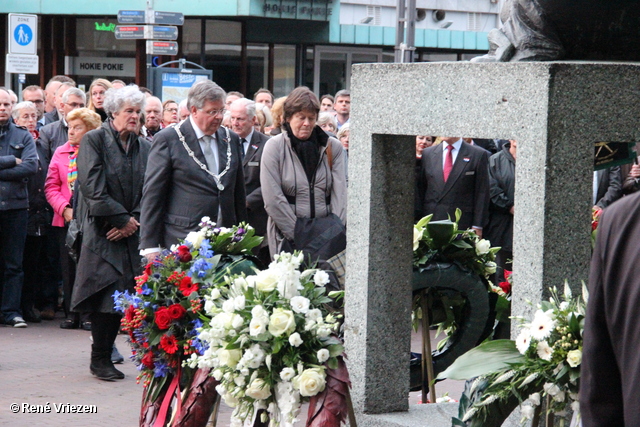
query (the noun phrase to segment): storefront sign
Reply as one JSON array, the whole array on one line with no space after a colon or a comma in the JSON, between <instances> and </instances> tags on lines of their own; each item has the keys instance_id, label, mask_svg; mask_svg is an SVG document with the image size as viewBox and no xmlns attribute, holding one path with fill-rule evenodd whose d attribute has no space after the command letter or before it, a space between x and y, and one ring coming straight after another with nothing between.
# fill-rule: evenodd
<instances>
[{"instance_id":1,"label":"storefront sign","mask_svg":"<svg viewBox=\"0 0 640 427\"><path fill-rule=\"evenodd\" d=\"M117 58L95 57L83 57L65 57L65 74L70 75L104 76L115 77L135 77L135 67L136 63L135 58Z\"/></svg>"},{"instance_id":2,"label":"storefront sign","mask_svg":"<svg viewBox=\"0 0 640 427\"><path fill-rule=\"evenodd\" d=\"M116 24L112 23L101 23L95 22L95 30L98 31L111 32L115 32Z\"/></svg>"},{"instance_id":3,"label":"storefront sign","mask_svg":"<svg viewBox=\"0 0 640 427\"><path fill-rule=\"evenodd\" d=\"M333 4L333 0L264 0L263 13L265 17L270 17L313 20L329 20L332 13Z\"/></svg>"}]
</instances>

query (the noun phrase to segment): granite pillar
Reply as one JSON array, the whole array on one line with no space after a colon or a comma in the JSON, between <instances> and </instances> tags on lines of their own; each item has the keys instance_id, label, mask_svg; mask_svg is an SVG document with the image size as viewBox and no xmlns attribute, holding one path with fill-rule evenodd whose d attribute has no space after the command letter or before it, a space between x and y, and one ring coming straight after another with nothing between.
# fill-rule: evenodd
<instances>
[{"instance_id":1,"label":"granite pillar","mask_svg":"<svg viewBox=\"0 0 640 427\"><path fill-rule=\"evenodd\" d=\"M353 399L361 426L384 425L391 412L406 411L409 382L408 368L410 337L410 285L414 167L414 138L407 135L430 135L518 139L514 244L514 284L512 314L528 317L532 311L525 300L536 301L547 296L548 286L561 286L565 278L579 292L581 280L587 280L590 255L590 227L594 141L640 141L640 65L611 63L545 62L480 64L464 63L363 64L353 66L350 150L345 342L353 387ZM403 417L398 414L397 425L446 425L429 423L425 415L425 424L402 424ZM429 405L438 413L438 405Z\"/></svg>"}]
</instances>

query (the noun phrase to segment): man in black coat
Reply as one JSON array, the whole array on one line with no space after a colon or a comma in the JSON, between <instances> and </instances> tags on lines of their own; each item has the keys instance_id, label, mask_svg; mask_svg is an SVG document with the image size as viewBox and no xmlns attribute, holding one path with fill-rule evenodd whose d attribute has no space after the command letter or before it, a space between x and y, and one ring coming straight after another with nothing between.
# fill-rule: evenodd
<instances>
[{"instance_id":1,"label":"man in black coat","mask_svg":"<svg viewBox=\"0 0 640 427\"><path fill-rule=\"evenodd\" d=\"M260 166L263 149L266 142L270 137L253 129L256 122L256 111L255 102L245 98L241 98L233 102L230 107L232 129L240 138L241 148L243 156L243 169L245 181L246 203L249 224L255 228L257 234L266 238L256 250L256 255L267 266L271 259L266 236L268 216L264 207L260 182Z\"/></svg>"},{"instance_id":2,"label":"man in black coat","mask_svg":"<svg viewBox=\"0 0 640 427\"><path fill-rule=\"evenodd\" d=\"M85 107L86 101L86 94L80 89L73 87L69 87L62 95L58 107L62 115L61 119L43 126L40 130L39 136L40 142L47 157L47 162L51 159L57 148L65 144L68 140L68 126L66 120L66 115L76 108L81 108ZM61 89L68 86L62 85Z\"/></svg>"},{"instance_id":3,"label":"man in black coat","mask_svg":"<svg viewBox=\"0 0 640 427\"><path fill-rule=\"evenodd\" d=\"M640 401L637 397L637 388L640 381L640 353L639 349L640 325L637 308L640 304L640 265L638 261L640 230L640 194L636 193L620 200L604 210L599 223L589 278L589 297L585 320L580 383L580 408L583 427L624 426L640 426Z\"/></svg>"},{"instance_id":4,"label":"man in black coat","mask_svg":"<svg viewBox=\"0 0 640 427\"><path fill-rule=\"evenodd\" d=\"M208 216L220 226L229 227L247 219L244 179L239 139L235 133L220 127L224 116L226 95L223 89L211 81L204 80L193 85L188 94L188 106L191 113L190 117L182 123L167 128L156 134L149 156L141 206L141 253L149 259L157 256L162 248L169 248L192 231L197 230L202 217Z\"/></svg>"},{"instance_id":5,"label":"man in black coat","mask_svg":"<svg viewBox=\"0 0 640 427\"><path fill-rule=\"evenodd\" d=\"M488 153L485 149L467 144L459 137L445 137L442 144L429 147L424 150L422 157L421 173L419 183L419 191L422 198L423 215L433 214L433 220L445 220L449 218L454 219L456 208L462 210L462 216L459 222L459 229L473 228L481 237L483 228L488 220L489 196Z\"/></svg>"}]
</instances>

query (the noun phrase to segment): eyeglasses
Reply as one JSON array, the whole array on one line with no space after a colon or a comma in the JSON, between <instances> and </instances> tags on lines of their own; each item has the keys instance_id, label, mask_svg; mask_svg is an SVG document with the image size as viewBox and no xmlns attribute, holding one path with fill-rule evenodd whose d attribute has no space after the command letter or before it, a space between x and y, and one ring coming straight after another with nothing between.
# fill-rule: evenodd
<instances>
[{"instance_id":1,"label":"eyeglasses","mask_svg":"<svg viewBox=\"0 0 640 427\"><path fill-rule=\"evenodd\" d=\"M205 111L200 109L200 111L202 111L207 114L211 116L222 115L224 115L227 110L225 109L227 108L221 108L223 109L215 110Z\"/></svg>"},{"instance_id":2,"label":"eyeglasses","mask_svg":"<svg viewBox=\"0 0 640 427\"><path fill-rule=\"evenodd\" d=\"M167 108L163 110L169 112L173 113L177 113L178 111L178 109L176 108Z\"/></svg>"},{"instance_id":3,"label":"eyeglasses","mask_svg":"<svg viewBox=\"0 0 640 427\"><path fill-rule=\"evenodd\" d=\"M44 100L31 100L33 101L29 101L35 104L43 104L44 102Z\"/></svg>"},{"instance_id":4,"label":"eyeglasses","mask_svg":"<svg viewBox=\"0 0 640 427\"><path fill-rule=\"evenodd\" d=\"M75 109L76 108L84 108L85 106L85 104L83 103L64 103L67 105Z\"/></svg>"}]
</instances>

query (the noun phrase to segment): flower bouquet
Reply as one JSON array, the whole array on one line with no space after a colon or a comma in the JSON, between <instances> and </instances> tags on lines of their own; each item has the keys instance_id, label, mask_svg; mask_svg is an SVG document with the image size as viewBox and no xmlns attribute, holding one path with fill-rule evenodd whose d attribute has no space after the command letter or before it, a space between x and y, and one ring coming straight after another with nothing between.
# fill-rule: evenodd
<instances>
[{"instance_id":1,"label":"flower bouquet","mask_svg":"<svg viewBox=\"0 0 640 427\"><path fill-rule=\"evenodd\" d=\"M190 386L195 370L182 369L182 363L192 355L203 354L205 348L197 336L196 329L202 326L201 314L204 302L203 297L216 282L220 281L226 272L251 271L255 264L250 257L251 249L262 241L261 237L254 236L254 229L244 223L230 228L218 228L205 216L200 225L200 230L189 234L183 243L163 252L161 257L146 266L142 275L136 278L135 294L117 292L114 296L115 308L123 313L122 328L129 336L129 341L132 348L132 359L140 372L137 382L142 382L145 388L143 407L141 413L141 422L151 425L159 416L163 422L167 416L170 402L174 394L180 395L180 386Z\"/></svg>"},{"instance_id":2,"label":"flower bouquet","mask_svg":"<svg viewBox=\"0 0 640 427\"><path fill-rule=\"evenodd\" d=\"M459 419L454 418L453 425L472 426L500 425L518 405L522 404L523 421L540 416L541 404L545 399L547 413L562 417L567 416L568 410L579 411L578 398L584 317L588 293L583 284L583 298L573 298L566 282L563 295L559 296L555 287L551 289L551 298L539 304L531 322L518 318L522 326L521 332L515 341L507 340L498 340L487 342L473 349L461 357L437 378L464 379L475 379L460 400ZM559 424L563 425L565 419L561 418ZM532 424L537 426L537 420Z\"/></svg>"},{"instance_id":3,"label":"flower bouquet","mask_svg":"<svg viewBox=\"0 0 640 427\"><path fill-rule=\"evenodd\" d=\"M210 289L205 297L204 310L207 320L198 330L197 340L205 345L203 353L193 353L186 363L189 367L212 368L212 374L220 383L216 389L227 404L234 408L231 425L239 426L260 416L265 423L268 418L272 426L279 425L292 426L304 401L324 393L324 406L318 410L312 404L308 426L315 418L317 426L339 425L346 415L346 398L349 382L341 357L343 349L341 341L334 335L339 327L339 316L329 312L326 305L332 301L326 294L325 285L330 281L326 272L317 269L299 270L303 257L301 252L290 254L284 252L275 256L269 268L254 275L230 275L220 284ZM330 408L329 400L338 405Z\"/></svg>"}]
</instances>

